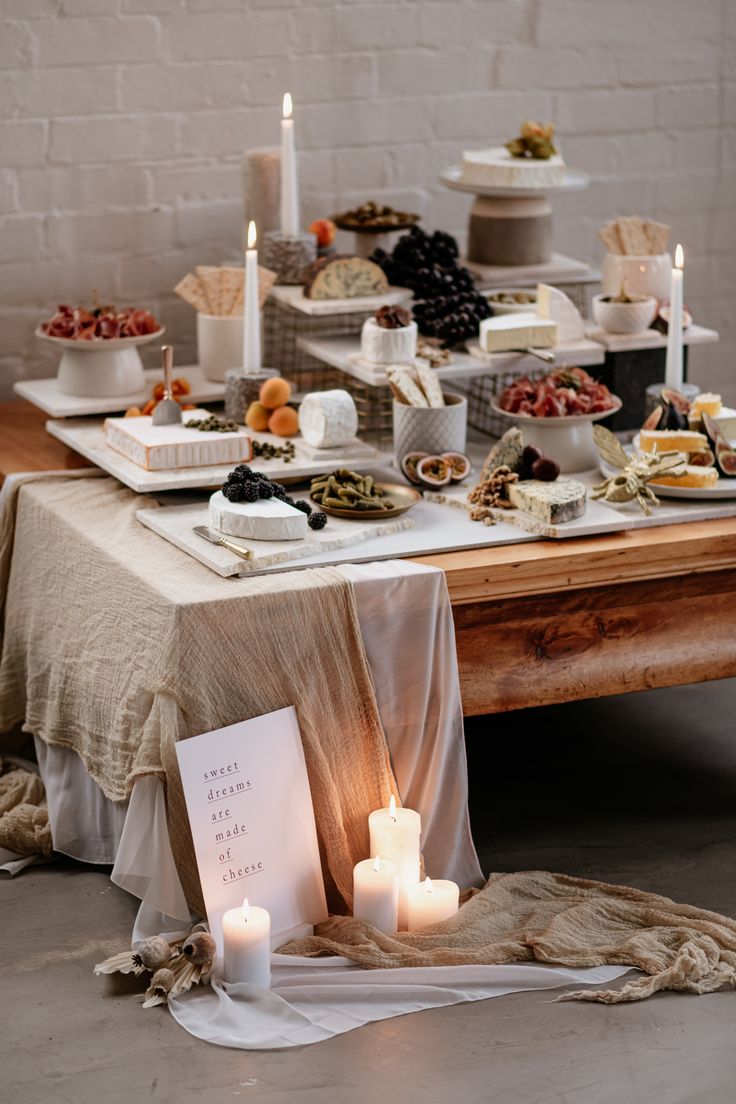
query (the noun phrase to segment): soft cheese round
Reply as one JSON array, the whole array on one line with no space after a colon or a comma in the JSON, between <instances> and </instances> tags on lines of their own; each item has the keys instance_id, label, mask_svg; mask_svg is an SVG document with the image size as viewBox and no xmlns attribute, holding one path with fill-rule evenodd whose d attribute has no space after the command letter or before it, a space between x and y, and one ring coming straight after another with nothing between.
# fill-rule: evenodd
<instances>
[{"instance_id":1,"label":"soft cheese round","mask_svg":"<svg viewBox=\"0 0 736 1104\"><path fill-rule=\"evenodd\" d=\"M504 146L480 150L464 151L462 165L462 181L467 184L488 187L530 189L536 188L555 187L564 183L566 175L566 167L561 155L555 155L546 160L513 157Z\"/></svg>"},{"instance_id":2,"label":"soft cheese round","mask_svg":"<svg viewBox=\"0 0 736 1104\"><path fill-rule=\"evenodd\" d=\"M394 329L388 329L379 325L375 318L370 318L364 323L361 334L361 356L366 360L375 364L388 365L398 363L412 363L416 355L418 329L416 322L412 321L406 326Z\"/></svg>"},{"instance_id":3,"label":"soft cheese round","mask_svg":"<svg viewBox=\"0 0 736 1104\"><path fill-rule=\"evenodd\" d=\"M307 538L307 517L301 511L277 498L260 499L253 503L231 502L219 490L209 499L209 514L210 526L224 535L267 541L295 540Z\"/></svg>"},{"instance_id":4,"label":"soft cheese round","mask_svg":"<svg viewBox=\"0 0 736 1104\"><path fill-rule=\"evenodd\" d=\"M342 388L327 391L308 393L302 400L299 410L299 427L304 441L311 446L317 448L333 448L345 445L355 438L358 428L358 415L352 396Z\"/></svg>"}]
</instances>

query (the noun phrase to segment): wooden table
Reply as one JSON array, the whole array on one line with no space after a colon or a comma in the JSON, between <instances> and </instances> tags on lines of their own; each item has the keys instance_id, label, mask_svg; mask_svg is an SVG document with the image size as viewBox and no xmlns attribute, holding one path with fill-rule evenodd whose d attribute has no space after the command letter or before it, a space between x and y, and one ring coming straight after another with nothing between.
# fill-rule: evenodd
<instances>
[{"instance_id":1,"label":"wooden table","mask_svg":"<svg viewBox=\"0 0 736 1104\"><path fill-rule=\"evenodd\" d=\"M736 517L557 542L547 541L419 557L418 561L444 569L454 610L464 713L472 715L736 676ZM86 467L84 460L44 432L45 415L24 401L0 404L0 479L11 472Z\"/></svg>"}]
</instances>

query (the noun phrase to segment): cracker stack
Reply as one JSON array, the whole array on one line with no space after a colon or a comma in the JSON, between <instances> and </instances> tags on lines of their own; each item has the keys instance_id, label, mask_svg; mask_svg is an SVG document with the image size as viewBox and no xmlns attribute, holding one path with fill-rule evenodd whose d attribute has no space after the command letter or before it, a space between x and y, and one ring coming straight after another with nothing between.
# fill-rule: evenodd
<instances>
[{"instance_id":1,"label":"cracker stack","mask_svg":"<svg viewBox=\"0 0 736 1104\"><path fill-rule=\"evenodd\" d=\"M387 368L387 376L392 393L398 402L415 407L436 408L446 406L439 379L430 366L418 361L413 366L405 365L395 365Z\"/></svg>"},{"instance_id":2,"label":"cracker stack","mask_svg":"<svg viewBox=\"0 0 736 1104\"><path fill-rule=\"evenodd\" d=\"M653 256L667 252L671 226L650 220L646 220L636 216L628 216L606 223L597 233L609 253L617 255Z\"/></svg>"},{"instance_id":3,"label":"cracker stack","mask_svg":"<svg viewBox=\"0 0 736 1104\"><path fill-rule=\"evenodd\" d=\"M222 317L231 317L244 314L244 269L240 267L197 265L194 273L188 273L173 290L183 299L201 313ZM259 300L262 307L276 279L276 274L266 268L258 266Z\"/></svg>"}]
</instances>

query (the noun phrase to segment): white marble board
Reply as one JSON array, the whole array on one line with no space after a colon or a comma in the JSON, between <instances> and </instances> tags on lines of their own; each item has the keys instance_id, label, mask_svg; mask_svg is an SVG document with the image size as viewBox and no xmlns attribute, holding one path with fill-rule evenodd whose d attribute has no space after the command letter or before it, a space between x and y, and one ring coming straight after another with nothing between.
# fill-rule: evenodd
<instances>
[{"instance_id":1,"label":"white marble board","mask_svg":"<svg viewBox=\"0 0 736 1104\"><path fill-rule=\"evenodd\" d=\"M102 421L85 419L46 422L46 432L138 493L153 493L171 490L192 490L215 487L222 483L235 465L231 464L218 466L158 471L147 471L107 446L105 442ZM254 470L263 471L276 480L306 479L337 466L361 470L375 467L379 455L374 449L366 453L345 456L341 449L340 460L313 459L303 451L300 439L295 437L296 457L288 464L281 459L266 460L254 459L251 464ZM257 440L283 446L284 439L265 433L257 433Z\"/></svg>"},{"instance_id":2,"label":"white marble board","mask_svg":"<svg viewBox=\"0 0 736 1104\"><path fill-rule=\"evenodd\" d=\"M57 378L18 381L14 385L15 392L53 418L70 418L92 415L112 414L124 411L134 405L143 406L152 396L153 385L163 380L161 369L143 369L146 382L143 390L127 396L112 398L88 398L64 394L59 391ZM225 384L206 380L199 365L175 366L174 377L187 378L191 387L191 393L185 401L198 404L224 401Z\"/></svg>"},{"instance_id":3,"label":"white marble board","mask_svg":"<svg viewBox=\"0 0 736 1104\"><path fill-rule=\"evenodd\" d=\"M270 298L283 305L294 309L308 316L332 316L344 314L363 313L369 315L385 304L394 305L408 303L412 298L412 293L410 289L393 286L383 295L339 299L319 300L311 299L304 295L303 286L275 285L270 292Z\"/></svg>"}]
</instances>

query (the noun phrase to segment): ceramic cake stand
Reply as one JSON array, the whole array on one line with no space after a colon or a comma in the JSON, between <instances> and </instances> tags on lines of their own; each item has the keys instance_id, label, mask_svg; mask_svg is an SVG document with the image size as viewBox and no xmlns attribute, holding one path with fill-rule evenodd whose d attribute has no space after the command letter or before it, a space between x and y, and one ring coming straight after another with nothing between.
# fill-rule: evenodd
<instances>
[{"instance_id":1,"label":"ceramic cake stand","mask_svg":"<svg viewBox=\"0 0 736 1104\"><path fill-rule=\"evenodd\" d=\"M453 166L440 176L441 183L451 189L468 193L476 197L470 212L467 260L482 265L500 266L544 264L550 260L552 244L552 210L548 196L584 189L588 186L590 178L586 172L568 169L564 183L558 186L529 189L485 187L463 183L461 166Z\"/></svg>"},{"instance_id":2,"label":"ceramic cake stand","mask_svg":"<svg viewBox=\"0 0 736 1104\"><path fill-rule=\"evenodd\" d=\"M126 397L143 390L145 383L144 369L137 347L158 339L165 333L164 327L150 334L113 339L80 340L54 337L46 334L39 327L34 334L38 338L49 342L63 350L57 377L58 391L64 395L88 398L103 399Z\"/></svg>"}]
</instances>

